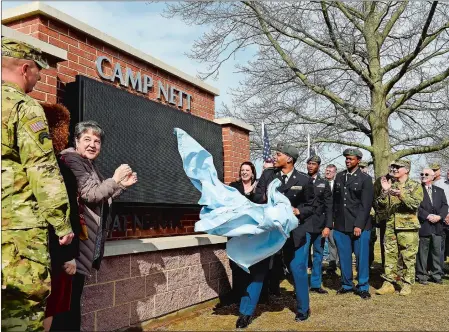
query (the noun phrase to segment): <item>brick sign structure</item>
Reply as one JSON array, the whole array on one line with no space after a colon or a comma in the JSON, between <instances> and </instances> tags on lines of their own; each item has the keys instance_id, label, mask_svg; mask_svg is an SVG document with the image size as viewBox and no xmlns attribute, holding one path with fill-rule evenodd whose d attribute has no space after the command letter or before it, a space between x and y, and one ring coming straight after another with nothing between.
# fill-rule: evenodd
<instances>
[{"instance_id":1,"label":"brick sign structure","mask_svg":"<svg viewBox=\"0 0 449 332\"><path fill-rule=\"evenodd\" d=\"M194 233L194 224L198 219L199 209L169 211L134 211L113 216L114 229L105 249L105 258L99 273L95 273L87 283L83 297L83 330L89 331L110 330L126 327L215 297L229 290L230 282L230 272L224 245L224 238ZM2 36L23 40L42 49L50 59L51 68L42 72L42 78L30 95L41 101L64 104L67 83L75 81L76 75L83 75L145 97L221 125L223 138L224 182L228 183L237 179L240 163L249 160L249 133L253 127L232 118L215 119L215 96L220 93L216 88L136 49L67 15L43 3L35 2L2 12ZM131 84L126 84L126 75L130 75Z\"/></svg>"}]
</instances>

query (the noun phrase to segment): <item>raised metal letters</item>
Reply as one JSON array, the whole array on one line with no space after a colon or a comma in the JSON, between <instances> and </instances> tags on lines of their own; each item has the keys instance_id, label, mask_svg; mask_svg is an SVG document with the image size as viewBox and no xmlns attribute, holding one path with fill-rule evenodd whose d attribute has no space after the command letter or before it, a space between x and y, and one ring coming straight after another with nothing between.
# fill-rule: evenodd
<instances>
[{"instance_id":1,"label":"raised metal letters","mask_svg":"<svg viewBox=\"0 0 449 332\"><path fill-rule=\"evenodd\" d=\"M99 56L96 61L96 65L97 71L101 78L108 80L111 80L111 77L104 74L104 73L102 69L102 65L103 61L111 62L110 59L105 56Z\"/></svg>"},{"instance_id":2,"label":"raised metal letters","mask_svg":"<svg viewBox=\"0 0 449 332\"><path fill-rule=\"evenodd\" d=\"M145 74L142 76L140 71L136 72L134 76L131 69L127 67L125 69L126 71L124 79L122 69L119 63L116 63L114 67L112 76L107 76L103 71L102 66L103 62L107 62L112 65L111 60L105 56L99 56L96 60L96 68L99 75L102 78L109 81L114 82L118 79L120 85L127 87L131 87L132 89L142 93L147 94L154 85L153 78ZM168 84L164 85L162 81L158 80L158 84L157 99L162 100L162 95L164 96L164 100L173 105L177 105L181 109L183 106L183 97L185 96L187 101L186 110L191 111L191 104L192 96L186 92L182 91L175 87Z\"/></svg>"},{"instance_id":3,"label":"raised metal letters","mask_svg":"<svg viewBox=\"0 0 449 332\"><path fill-rule=\"evenodd\" d=\"M131 87L135 90L142 92L142 88L141 73L139 72L136 73L136 77L135 80L131 69L130 68L126 68L126 77L125 86L129 87L127 86L131 83Z\"/></svg>"}]
</instances>

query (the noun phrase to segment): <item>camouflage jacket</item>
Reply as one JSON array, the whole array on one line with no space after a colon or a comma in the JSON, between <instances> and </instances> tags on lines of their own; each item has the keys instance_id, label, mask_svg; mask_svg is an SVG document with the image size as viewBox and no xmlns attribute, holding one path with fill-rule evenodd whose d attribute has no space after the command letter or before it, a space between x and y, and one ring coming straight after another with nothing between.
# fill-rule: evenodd
<instances>
[{"instance_id":1,"label":"camouflage jacket","mask_svg":"<svg viewBox=\"0 0 449 332\"><path fill-rule=\"evenodd\" d=\"M1 163L2 171L2 230L27 229L39 227L47 227L47 222L53 226L57 235L62 236L71 232L69 217L68 195L54 154L44 111L37 101L27 95L15 84L2 82L2 159Z\"/></svg>"},{"instance_id":2,"label":"camouflage jacket","mask_svg":"<svg viewBox=\"0 0 449 332\"><path fill-rule=\"evenodd\" d=\"M420 225L417 214L418 208L423 199L423 190L421 184L410 179L403 183L396 181L392 183L391 189L397 190L401 190L401 199L395 196L383 193L380 178L376 180L374 187L374 208L379 219L388 221L386 223L392 223L395 230L408 230L419 229Z\"/></svg>"}]
</instances>

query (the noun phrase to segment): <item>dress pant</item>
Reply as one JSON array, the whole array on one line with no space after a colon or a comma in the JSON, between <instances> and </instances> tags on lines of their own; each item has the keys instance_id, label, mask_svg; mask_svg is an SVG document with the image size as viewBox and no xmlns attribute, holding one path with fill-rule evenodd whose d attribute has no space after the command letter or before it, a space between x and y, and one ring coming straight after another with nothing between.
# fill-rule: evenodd
<instances>
[{"instance_id":1,"label":"dress pant","mask_svg":"<svg viewBox=\"0 0 449 332\"><path fill-rule=\"evenodd\" d=\"M307 233L305 244L295 250L290 264L290 270L293 276L296 294L297 304L297 311L304 314L309 310L309 301L308 280L307 269L308 251L310 247L310 235ZM251 282L248 286L244 295L241 300L239 311L241 315L253 315L260 297L264 279L267 274L269 269L270 257L250 267L251 278Z\"/></svg>"},{"instance_id":2,"label":"dress pant","mask_svg":"<svg viewBox=\"0 0 449 332\"><path fill-rule=\"evenodd\" d=\"M356 257L357 275L358 282L357 289L361 291L369 291L369 262L370 230L363 230L359 237L355 237L353 233L341 232L334 229L334 236L340 260L341 278L342 287L348 290L353 288L352 257L352 252L354 252Z\"/></svg>"},{"instance_id":3,"label":"dress pant","mask_svg":"<svg viewBox=\"0 0 449 332\"><path fill-rule=\"evenodd\" d=\"M441 256L441 246L442 236L433 234L429 236L419 236L419 247L417 256L416 271L416 277L421 281L426 281L430 278L434 280L441 280L442 275Z\"/></svg>"},{"instance_id":4,"label":"dress pant","mask_svg":"<svg viewBox=\"0 0 449 332\"><path fill-rule=\"evenodd\" d=\"M338 261L338 253L334 237L334 230L331 230L328 238L329 258L329 265L328 269L332 270L336 270Z\"/></svg>"},{"instance_id":5,"label":"dress pant","mask_svg":"<svg viewBox=\"0 0 449 332\"><path fill-rule=\"evenodd\" d=\"M446 260L447 255L448 257L449 251L449 239L448 237L449 229L444 229L443 234L442 232L441 247L441 254L440 261L442 272L442 276L444 276L444 263Z\"/></svg>"},{"instance_id":6,"label":"dress pant","mask_svg":"<svg viewBox=\"0 0 449 332\"><path fill-rule=\"evenodd\" d=\"M247 287L245 292L242 297L240 301L240 307L239 312L243 315L252 315L254 312L258 303L261 293L263 285L264 280L269 270L271 256L259 262L249 268L250 271L251 281Z\"/></svg>"},{"instance_id":7,"label":"dress pant","mask_svg":"<svg viewBox=\"0 0 449 332\"><path fill-rule=\"evenodd\" d=\"M321 233L309 233L311 238L310 242L313 246L313 251L312 270L310 282L310 288L321 288L322 280L322 266L324 246L324 242Z\"/></svg>"},{"instance_id":8,"label":"dress pant","mask_svg":"<svg viewBox=\"0 0 449 332\"><path fill-rule=\"evenodd\" d=\"M243 295L250 281L250 275L234 262L231 260L229 260L230 267L232 272L232 289L230 294L231 296L231 302L238 303Z\"/></svg>"},{"instance_id":9,"label":"dress pant","mask_svg":"<svg viewBox=\"0 0 449 332\"><path fill-rule=\"evenodd\" d=\"M374 261L375 257L374 253L375 245L376 240L377 242L377 237L376 228L374 228L371 230L370 239L370 243L369 262L369 266L371 267Z\"/></svg>"},{"instance_id":10,"label":"dress pant","mask_svg":"<svg viewBox=\"0 0 449 332\"><path fill-rule=\"evenodd\" d=\"M50 331L81 331L81 298L84 286L85 280L85 276L79 273L75 273L72 280L72 289L70 305L70 310L66 312L55 315L53 319L52 324Z\"/></svg>"}]
</instances>

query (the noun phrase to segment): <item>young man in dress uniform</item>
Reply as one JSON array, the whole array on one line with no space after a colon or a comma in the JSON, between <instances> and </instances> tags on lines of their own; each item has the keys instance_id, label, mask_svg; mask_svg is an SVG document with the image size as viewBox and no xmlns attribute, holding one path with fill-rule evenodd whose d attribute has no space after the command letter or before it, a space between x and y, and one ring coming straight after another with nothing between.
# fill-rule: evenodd
<instances>
[{"instance_id":1,"label":"young man in dress uniform","mask_svg":"<svg viewBox=\"0 0 449 332\"><path fill-rule=\"evenodd\" d=\"M333 193L334 227L334 237L339 254L341 271L341 281L342 285L336 294L343 294L354 291L352 267L352 252L354 251L356 257L358 282L355 293L363 299L368 299L371 297L369 291L369 253L371 225L371 219L370 214L373 201L373 185L372 178L367 174L361 171L359 164L363 156L360 150L353 148L348 148L342 153L346 158L345 162L347 169L337 174L335 181Z\"/></svg>"}]
</instances>

